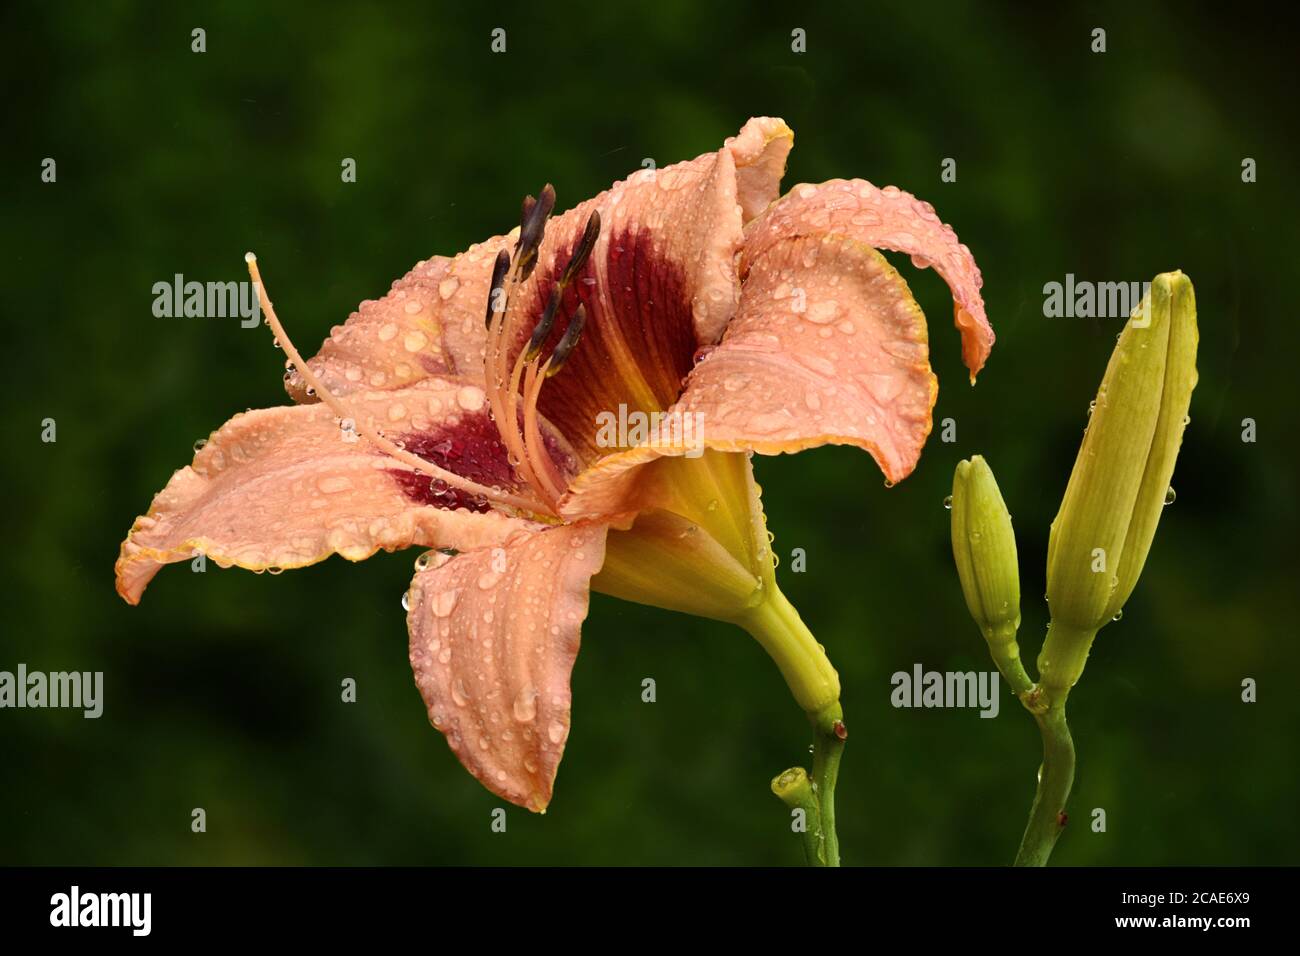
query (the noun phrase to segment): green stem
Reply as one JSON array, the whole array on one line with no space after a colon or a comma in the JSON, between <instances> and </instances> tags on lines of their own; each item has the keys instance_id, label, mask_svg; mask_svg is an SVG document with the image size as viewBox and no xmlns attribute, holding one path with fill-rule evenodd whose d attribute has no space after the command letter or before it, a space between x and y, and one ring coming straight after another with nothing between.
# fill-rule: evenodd
<instances>
[{"instance_id":1,"label":"green stem","mask_svg":"<svg viewBox=\"0 0 1300 956\"><path fill-rule=\"evenodd\" d=\"M1066 825L1065 807L1072 786L1075 770L1075 749L1066 719L1064 698L1057 698L1041 712L1035 712L1030 700L1026 701L1039 726L1043 742L1043 757L1035 799L1014 866L1045 866L1057 840Z\"/></svg>"},{"instance_id":2,"label":"green stem","mask_svg":"<svg viewBox=\"0 0 1300 956\"><path fill-rule=\"evenodd\" d=\"M1017 639L1017 623L1005 623L999 626L986 629L984 634L992 658L1003 677L1017 697L1021 698L1033 689L1033 683L1021 661Z\"/></svg>"},{"instance_id":3,"label":"green stem","mask_svg":"<svg viewBox=\"0 0 1300 956\"><path fill-rule=\"evenodd\" d=\"M807 866L821 865L822 849L823 845L821 819L817 798L807 773L801 766L785 770L773 780L771 786L773 792L793 811L799 810L803 815L794 831L800 834Z\"/></svg>"},{"instance_id":4,"label":"green stem","mask_svg":"<svg viewBox=\"0 0 1300 956\"><path fill-rule=\"evenodd\" d=\"M816 860L817 865L839 866L839 850L835 826L834 795L839 767L847 734L839 701L839 680L825 653L794 608L777 587L774 578L769 576L760 602L740 615L737 622L755 637L777 664L796 700L808 715L814 729L812 788L817 804L817 828L822 838Z\"/></svg>"},{"instance_id":5,"label":"green stem","mask_svg":"<svg viewBox=\"0 0 1300 956\"><path fill-rule=\"evenodd\" d=\"M840 863L838 840L835 824L835 811L834 798L840 763L847 735L840 704L836 702L817 714L810 715L815 731L814 743L813 784L820 810L821 826L824 836L824 859L820 861L822 865L838 867Z\"/></svg>"}]
</instances>

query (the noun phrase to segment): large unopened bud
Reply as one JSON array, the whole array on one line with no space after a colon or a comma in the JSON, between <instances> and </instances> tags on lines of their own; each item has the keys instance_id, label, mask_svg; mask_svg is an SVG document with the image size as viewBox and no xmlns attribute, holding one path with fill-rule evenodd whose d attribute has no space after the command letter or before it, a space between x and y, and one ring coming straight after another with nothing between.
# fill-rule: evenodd
<instances>
[{"instance_id":1,"label":"large unopened bud","mask_svg":"<svg viewBox=\"0 0 1300 956\"><path fill-rule=\"evenodd\" d=\"M1094 633L1119 612L1135 587L1148 554L1162 510L1170 497L1170 482L1188 418L1191 394L1198 378L1195 366L1198 336L1192 281L1178 271L1157 276L1142 303L1131 315L1111 356L1059 511L1051 527L1048 550L1047 587L1052 624L1039 661L1040 682L1050 690L1066 691L1078 680Z\"/></svg>"}]
</instances>

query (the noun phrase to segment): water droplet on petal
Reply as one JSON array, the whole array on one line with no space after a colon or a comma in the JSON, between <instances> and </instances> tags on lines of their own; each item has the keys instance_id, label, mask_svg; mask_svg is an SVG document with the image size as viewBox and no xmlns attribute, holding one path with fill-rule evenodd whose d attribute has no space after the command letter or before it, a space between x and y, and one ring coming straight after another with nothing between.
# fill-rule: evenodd
<instances>
[{"instance_id":1,"label":"water droplet on petal","mask_svg":"<svg viewBox=\"0 0 1300 956\"><path fill-rule=\"evenodd\" d=\"M557 744L561 743L564 739L566 735L566 728L562 722L556 720L551 722L548 728L548 736L552 743Z\"/></svg>"},{"instance_id":2,"label":"water droplet on petal","mask_svg":"<svg viewBox=\"0 0 1300 956\"><path fill-rule=\"evenodd\" d=\"M1122 618L1124 613L1122 608L1115 613L1111 621L1120 621Z\"/></svg>"},{"instance_id":3,"label":"water droplet on petal","mask_svg":"<svg viewBox=\"0 0 1300 956\"><path fill-rule=\"evenodd\" d=\"M344 476L331 476L321 478L317 483L317 487L322 493L329 494L333 494L349 490L351 487L351 480Z\"/></svg>"},{"instance_id":4,"label":"water droplet on petal","mask_svg":"<svg viewBox=\"0 0 1300 956\"><path fill-rule=\"evenodd\" d=\"M482 408L486 397L483 389L476 386L463 386L457 393L457 402L461 408L467 411L477 411Z\"/></svg>"},{"instance_id":5,"label":"water droplet on petal","mask_svg":"<svg viewBox=\"0 0 1300 956\"><path fill-rule=\"evenodd\" d=\"M1175 502L1176 498L1176 491L1171 485L1167 489L1164 500L1164 505L1167 506Z\"/></svg>"},{"instance_id":6,"label":"water droplet on petal","mask_svg":"<svg viewBox=\"0 0 1300 956\"><path fill-rule=\"evenodd\" d=\"M946 510L951 510L953 503L953 496L948 494L943 500L943 505Z\"/></svg>"},{"instance_id":7,"label":"water droplet on petal","mask_svg":"<svg viewBox=\"0 0 1300 956\"><path fill-rule=\"evenodd\" d=\"M455 607L459 599L460 592L458 588L439 592L433 601L432 610L436 617L447 617Z\"/></svg>"},{"instance_id":8,"label":"water droplet on petal","mask_svg":"<svg viewBox=\"0 0 1300 956\"><path fill-rule=\"evenodd\" d=\"M194 442L193 449L195 453L201 452L208 443L206 439L201 439Z\"/></svg>"},{"instance_id":9,"label":"water droplet on petal","mask_svg":"<svg viewBox=\"0 0 1300 956\"><path fill-rule=\"evenodd\" d=\"M536 702L539 692L529 683L523 687L515 698L513 705L514 718L521 723L531 722L536 716L537 710Z\"/></svg>"}]
</instances>

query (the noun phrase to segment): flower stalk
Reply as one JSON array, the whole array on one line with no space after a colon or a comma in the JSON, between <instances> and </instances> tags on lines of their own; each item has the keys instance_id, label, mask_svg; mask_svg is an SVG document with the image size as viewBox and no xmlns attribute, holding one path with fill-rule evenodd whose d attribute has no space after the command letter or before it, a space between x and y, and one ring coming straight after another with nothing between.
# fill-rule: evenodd
<instances>
[{"instance_id":1,"label":"flower stalk","mask_svg":"<svg viewBox=\"0 0 1300 956\"><path fill-rule=\"evenodd\" d=\"M980 456L959 464L954 479L952 505L952 543L963 594L999 668L1039 726L1044 748L1035 797L1014 865L1045 866L1067 822L1066 805L1075 775L1075 748L1065 715L1067 697L1081 676L1098 630L1117 616L1138 582L1165 504L1197 377L1195 362L1198 337L1194 293L1190 280L1179 271L1157 276L1147 296L1131 316L1117 342L1091 410L1091 418L1049 538L1046 586L1051 620L1037 663L1038 681L1033 682L1021 663L1015 635L1019 624L1019 586L1014 537L1006 507L989 468Z\"/></svg>"}]
</instances>

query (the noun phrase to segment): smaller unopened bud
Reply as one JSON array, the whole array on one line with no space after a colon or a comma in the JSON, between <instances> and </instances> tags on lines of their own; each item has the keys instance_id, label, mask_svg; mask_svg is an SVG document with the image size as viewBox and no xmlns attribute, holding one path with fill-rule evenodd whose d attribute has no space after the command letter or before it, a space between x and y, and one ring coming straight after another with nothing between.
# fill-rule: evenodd
<instances>
[{"instance_id":1,"label":"smaller unopened bud","mask_svg":"<svg viewBox=\"0 0 1300 956\"><path fill-rule=\"evenodd\" d=\"M1017 549L1011 518L991 469L983 458L977 455L958 464L954 476L951 503L951 538L954 557L967 607L989 645L994 660L1013 686L1024 683L1012 675L1023 674L1016 637L1020 621L1020 590Z\"/></svg>"}]
</instances>

